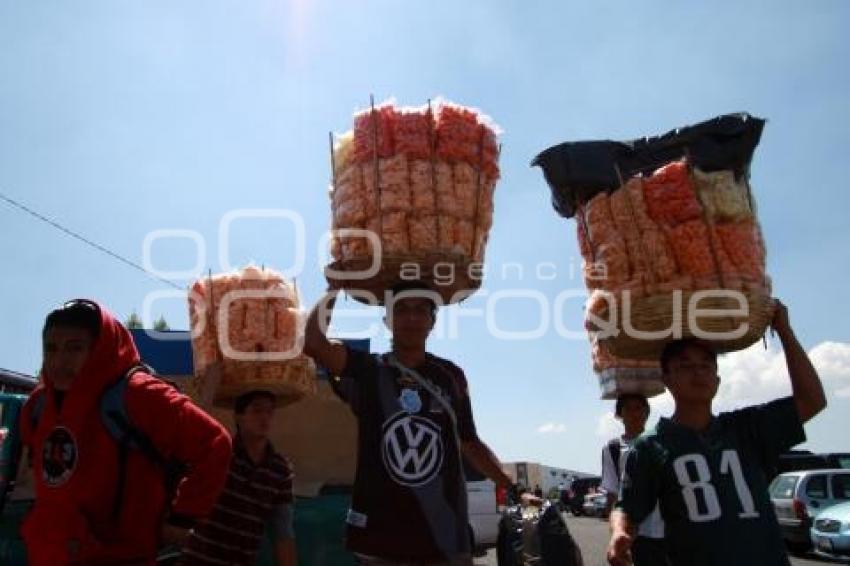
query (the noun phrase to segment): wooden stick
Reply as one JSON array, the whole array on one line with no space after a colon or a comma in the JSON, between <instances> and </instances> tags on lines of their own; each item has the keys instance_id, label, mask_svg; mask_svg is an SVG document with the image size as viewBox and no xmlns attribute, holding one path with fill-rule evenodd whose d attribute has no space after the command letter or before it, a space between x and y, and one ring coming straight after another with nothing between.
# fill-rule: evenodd
<instances>
[{"instance_id":1,"label":"wooden stick","mask_svg":"<svg viewBox=\"0 0 850 566\"><path fill-rule=\"evenodd\" d=\"M374 180L377 198L377 208L379 231L379 239L383 244L383 223L382 200L380 177L378 149L378 122L374 102L374 95L370 93L370 106L371 108L370 115L373 132L373 146L374 168Z\"/></svg>"},{"instance_id":2,"label":"wooden stick","mask_svg":"<svg viewBox=\"0 0 850 566\"><path fill-rule=\"evenodd\" d=\"M436 237L437 249L441 249L440 245L442 232L441 227L441 218L438 195L436 188L436 145L435 122L432 108L431 101L429 98L428 103L429 131L429 153L431 169L431 188L434 199L434 211L436 219L437 231Z\"/></svg>"},{"instance_id":3,"label":"wooden stick","mask_svg":"<svg viewBox=\"0 0 850 566\"><path fill-rule=\"evenodd\" d=\"M199 396L199 402L203 408L207 408L211 407L214 400L215 393L219 386L223 371L223 364L218 342L218 338L217 327L215 323L215 309L213 285L211 269L208 270L209 293L209 312L210 326L209 330L215 337L215 359L214 364L219 364L219 369L212 369L208 366L200 379Z\"/></svg>"},{"instance_id":4,"label":"wooden stick","mask_svg":"<svg viewBox=\"0 0 850 566\"><path fill-rule=\"evenodd\" d=\"M334 192L336 189L336 168L334 150L334 136L332 130L329 133L329 142L330 156L332 176L332 188Z\"/></svg>"},{"instance_id":5,"label":"wooden stick","mask_svg":"<svg viewBox=\"0 0 850 566\"><path fill-rule=\"evenodd\" d=\"M764 257L765 267L765 274L762 279L761 284L766 287L766 282L767 278L766 269L767 253L765 241L761 227L756 216L756 204L754 199L749 181L749 176L748 171L742 172L742 180L747 191L747 196L754 229L757 233L759 240L761 244ZM733 173L733 180L734 178L734 171Z\"/></svg>"},{"instance_id":6,"label":"wooden stick","mask_svg":"<svg viewBox=\"0 0 850 566\"><path fill-rule=\"evenodd\" d=\"M650 283L652 290L654 294L656 281L655 278L655 263L654 258L651 258L646 249L640 230L637 226L636 216L630 194L626 188L626 184L624 180L618 163L615 163L614 166L620 186L619 190L625 191L625 195L632 222L636 227L636 231L638 235L638 242L642 253L645 259L645 263L649 269ZM626 251L628 254L628 247Z\"/></svg>"},{"instance_id":7,"label":"wooden stick","mask_svg":"<svg viewBox=\"0 0 850 566\"><path fill-rule=\"evenodd\" d=\"M484 137L486 132L484 124L479 124L479 130L480 134L478 148L478 166L476 169L476 187L474 208L473 221L473 233L471 249L471 255L470 262L476 261L477 255L477 239L479 215L479 202L481 191L481 185L483 161L483 153Z\"/></svg>"},{"instance_id":8,"label":"wooden stick","mask_svg":"<svg viewBox=\"0 0 850 566\"><path fill-rule=\"evenodd\" d=\"M405 222L408 238L408 252L413 254L413 241L410 224L411 215L415 214L413 204L413 189L411 181L411 164L409 159L405 158L406 171L407 173L406 178L408 190L408 201L410 212L406 213L405 218Z\"/></svg>"}]
</instances>

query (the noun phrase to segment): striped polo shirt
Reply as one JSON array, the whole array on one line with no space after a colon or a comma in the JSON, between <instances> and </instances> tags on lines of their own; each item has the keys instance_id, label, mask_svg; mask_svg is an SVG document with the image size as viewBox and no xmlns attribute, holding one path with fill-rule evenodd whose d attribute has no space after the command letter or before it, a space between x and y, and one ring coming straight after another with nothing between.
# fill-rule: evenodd
<instances>
[{"instance_id":1,"label":"striped polo shirt","mask_svg":"<svg viewBox=\"0 0 850 566\"><path fill-rule=\"evenodd\" d=\"M265 456L260 464L255 464L247 454L237 434L233 443L233 455L226 483L213 510L207 520L195 528L186 539L183 562L194 565L254 565L268 522L281 505L292 505L293 499L292 490L293 472L288 460L274 450L271 443L267 444Z\"/></svg>"}]
</instances>

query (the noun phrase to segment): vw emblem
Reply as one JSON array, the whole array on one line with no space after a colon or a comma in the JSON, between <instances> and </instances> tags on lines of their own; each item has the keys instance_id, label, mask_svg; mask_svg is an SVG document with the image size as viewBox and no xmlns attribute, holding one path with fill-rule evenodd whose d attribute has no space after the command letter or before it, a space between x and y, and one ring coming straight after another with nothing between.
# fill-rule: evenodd
<instances>
[{"instance_id":1,"label":"vw emblem","mask_svg":"<svg viewBox=\"0 0 850 566\"><path fill-rule=\"evenodd\" d=\"M433 479L442 467L443 457L443 446L440 429L432 420L402 412L389 419L383 426L382 454L385 468L393 480L402 485L413 487L424 485Z\"/></svg>"}]
</instances>

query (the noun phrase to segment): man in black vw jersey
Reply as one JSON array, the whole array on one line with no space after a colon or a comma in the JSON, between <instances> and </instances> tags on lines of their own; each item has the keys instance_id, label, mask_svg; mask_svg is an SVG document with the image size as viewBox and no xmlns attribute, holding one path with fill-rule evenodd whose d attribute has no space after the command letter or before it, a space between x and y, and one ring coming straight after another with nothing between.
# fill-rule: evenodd
<instances>
[{"instance_id":1,"label":"man in black vw jersey","mask_svg":"<svg viewBox=\"0 0 850 566\"><path fill-rule=\"evenodd\" d=\"M350 405L359 422L357 471L348 522L347 545L363 564L378 565L403 564L471 565L471 555L465 482L462 467L463 458L504 488L511 483L496 457L477 436L465 376L457 365L426 352L426 341L435 323L438 299L425 283L415 282L396 285L387 301L386 323L392 332L392 351L381 356L357 351L325 337L336 294L329 292L312 310L306 326L305 352L330 371L334 388Z\"/></svg>"}]
</instances>

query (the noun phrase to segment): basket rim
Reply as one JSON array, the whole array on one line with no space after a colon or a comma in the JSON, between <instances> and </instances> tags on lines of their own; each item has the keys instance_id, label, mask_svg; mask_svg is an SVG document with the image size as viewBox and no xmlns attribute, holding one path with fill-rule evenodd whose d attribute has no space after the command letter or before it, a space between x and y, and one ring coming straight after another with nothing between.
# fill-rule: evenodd
<instances>
[{"instance_id":1,"label":"basket rim","mask_svg":"<svg viewBox=\"0 0 850 566\"><path fill-rule=\"evenodd\" d=\"M481 277L472 277L469 270L473 266L483 266L483 261L475 260L464 254L453 252L429 252L421 253L383 255L378 271L370 277L360 279L338 278L330 276L329 271L341 272L363 270L363 266L371 266L374 262L374 256L336 260L324 268L325 277L331 289L347 291L349 296L361 303L373 306L384 306L386 301L386 292L396 283L407 280L423 280L441 297L443 306L462 302L481 288L483 280L483 270ZM434 271L436 266L447 264L453 265L451 283L442 283ZM419 278L405 278L400 272L401 267L410 264L419 265ZM363 296L367 292L371 297Z\"/></svg>"}]
</instances>

